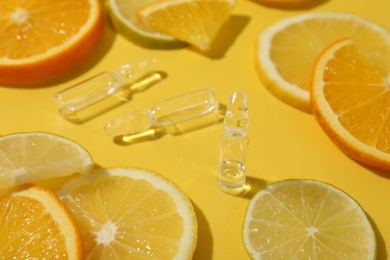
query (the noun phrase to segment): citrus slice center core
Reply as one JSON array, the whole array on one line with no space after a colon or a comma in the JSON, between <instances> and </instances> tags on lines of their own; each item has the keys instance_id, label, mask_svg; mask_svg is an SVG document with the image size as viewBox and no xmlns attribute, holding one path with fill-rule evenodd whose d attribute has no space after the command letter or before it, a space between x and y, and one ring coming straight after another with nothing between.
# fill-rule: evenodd
<instances>
[{"instance_id":1,"label":"citrus slice center core","mask_svg":"<svg viewBox=\"0 0 390 260\"><path fill-rule=\"evenodd\" d=\"M24 9L20 9L20 8L15 10L11 17L12 17L13 21L15 21L18 25L22 24L26 22L28 18L28 12Z\"/></svg>"},{"instance_id":2,"label":"citrus slice center core","mask_svg":"<svg viewBox=\"0 0 390 260\"><path fill-rule=\"evenodd\" d=\"M108 245L112 242L116 241L115 236L117 234L118 226L113 222L109 220L103 225L100 231L96 232L96 240L97 244L101 244Z\"/></svg>"}]
</instances>

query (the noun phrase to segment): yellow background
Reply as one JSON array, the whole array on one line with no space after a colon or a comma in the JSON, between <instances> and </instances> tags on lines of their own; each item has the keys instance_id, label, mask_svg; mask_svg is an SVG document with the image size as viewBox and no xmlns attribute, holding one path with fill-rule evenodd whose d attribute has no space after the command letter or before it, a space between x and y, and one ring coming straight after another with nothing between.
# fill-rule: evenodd
<instances>
[{"instance_id":1,"label":"yellow background","mask_svg":"<svg viewBox=\"0 0 390 260\"><path fill-rule=\"evenodd\" d=\"M283 103L270 94L262 85L255 71L255 42L259 32L280 19L304 12L333 11L344 11L363 16L390 29L390 1L378 0L332 0L320 2L312 8L289 10L267 7L250 0L238 0L231 20L218 41L218 48L206 55L190 47L174 50L150 50L135 45L113 31L108 22L98 48L80 65L56 81L37 88L18 88L0 87L0 134L30 131L46 131L62 135L77 141L89 150L97 164L108 167L127 165L151 169L164 175L179 185L193 202L199 223L199 239L194 259L249 259L242 243L241 228L246 208L251 195L268 183L291 178L310 178L330 183L347 192L362 205L376 231L378 242L378 259L386 259L390 251L390 209L388 201L390 197L390 174L368 169L352 160L342 153L323 132L312 115L302 112ZM213 87L220 102L225 104L233 90L245 91L249 97L250 126L248 134L250 139L249 154L247 162L248 178L254 187L247 197L234 197L221 192L216 185L219 143L223 130L222 124L211 126L177 136L163 136L156 140L127 145L118 145L102 131L102 123L133 110L147 108L155 102L206 87ZM134 95L131 101L82 124L73 124L60 117L52 97L54 93L102 71L113 71L121 64L134 62L145 57L157 57L159 69L167 73L168 77L145 92Z\"/></svg>"}]
</instances>

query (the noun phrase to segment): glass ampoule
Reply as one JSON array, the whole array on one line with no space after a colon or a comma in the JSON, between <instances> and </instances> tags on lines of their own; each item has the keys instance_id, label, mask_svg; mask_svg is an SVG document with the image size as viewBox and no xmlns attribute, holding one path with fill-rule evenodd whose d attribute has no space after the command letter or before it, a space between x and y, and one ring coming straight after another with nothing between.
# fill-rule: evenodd
<instances>
[{"instance_id":1,"label":"glass ampoule","mask_svg":"<svg viewBox=\"0 0 390 260\"><path fill-rule=\"evenodd\" d=\"M246 133L248 126L248 105L246 93L238 92L234 92L230 98L224 120L224 134L221 141L220 148L220 154L217 178L217 183L220 189L231 194L239 194L245 189L246 177L246 161L248 141L248 137Z\"/></svg>"},{"instance_id":2,"label":"glass ampoule","mask_svg":"<svg viewBox=\"0 0 390 260\"><path fill-rule=\"evenodd\" d=\"M108 102L110 98L114 100L123 102L128 100L130 92L135 88L131 86L136 83L139 85L138 81L147 75L151 77L156 76L149 73L155 70L157 61L153 58L140 61L141 62L130 64L125 64L119 67L117 71L113 72L102 72L92 77L54 94L54 99L59 105L59 112L62 117L69 118L76 113L85 112L85 110L89 109L90 114L95 113L100 110L108 109L110 105L116 106L117 102ZM104 104L104 101L108 103Z\"/></svg>"},{"instance_id":3,"label":"glass ampoule","mask_svg":"<svg viewBox=\"0 0 390 260\"><path fill-rule=\"evenodd\" d=\"M113 137L122 136L129 138L133 135L138 135L141 133L151 129L156 129L169 130L170 127L175 128L181 124L206 115L217 113L219 105L212 87L204 89L164 100L156 103L149 108L144 110L136 110L116 119L106 122L103 127L106 134Z\"/></svg>"}]
</instances>

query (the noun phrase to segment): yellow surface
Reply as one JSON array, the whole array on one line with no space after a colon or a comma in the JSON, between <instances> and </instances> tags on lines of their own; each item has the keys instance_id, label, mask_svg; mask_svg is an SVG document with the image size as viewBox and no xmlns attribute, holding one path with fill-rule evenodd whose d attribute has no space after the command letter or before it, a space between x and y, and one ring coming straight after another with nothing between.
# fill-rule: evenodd
<instances>
[{"instance_id":1,"label":"yellow surface","mask_svg":"<svg viewBox=\"0 0 390 260\"><path fill-rule=\"evenodd\" d=\"M390 174L368 169L352 160L338 150L320 128L312 115L304 113L279 101L263 87L255 71L255 40L259 32L273 23L285 17L304 12L329 11L345 11L363 16L390 28L389 1L375 0L370 1L342 0L323 1L313 8L302 10L285 10L267 7L250 0L238 0L232 19L223 33L216 49L208 55L200 53L193 48L186 48L175 50L149 50L137 46L114 33L108 23L103 39L95 52L85 62L57 81L38 88L14 88L0 87L0 133L5 134L23 131L46 131L60 134L77 141L90 151L95 161L101 166L115 166L130 165L157 171L174 181L185 191L194 204L199 224L199 239L194 259L249 259L242 243L241 228L249 197L234 197L221 192L216 185L219 140L223 132L221 124L174 136L163 136L156 140L127 145L119 145L103 133L102 127L103 123L132 110L146 108L160 100L210 86L214 88L218 99L224 104L234 90L243 90L249 95L250 122L249 133L250 141L247 165L249 179L255 187L250 192L255 192L267 183L290 178L308 178L328 182L347 192L359 202L367 213L377 233L378 243L378 259L386 259L390 252L390 209L388 202L390 195ZM167 73L167 78L146 91L134 95L131 101L82 124L74 124L60 117L52 97L54 93L104 70L112 71L121 64L139 60L144 57L157 57L159 68Z\"/></svg>"}]
</instances>

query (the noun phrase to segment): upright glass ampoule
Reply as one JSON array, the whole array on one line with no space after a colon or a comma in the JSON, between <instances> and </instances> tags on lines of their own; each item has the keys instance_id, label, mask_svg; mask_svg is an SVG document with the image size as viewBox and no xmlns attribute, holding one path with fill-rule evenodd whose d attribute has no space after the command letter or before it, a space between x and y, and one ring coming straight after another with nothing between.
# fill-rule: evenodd
<instances>
[{"instance_id":1,"label":"upright glass ampoule","mask_svg":"<svg viewBox=\"0 0 390 260\"><path fill-rule=\"evenodd\" d=\"M246 175L246 170L245 166L247 153L248 139L246 133L248 126L248 104L246 94L241 92L234 92L231 96L227 108L226 114L224 120L224 127L225 131L221 141L219 165L217 180L219 188L225 192L232 194L239 194L245 189Z\"/></svg>"}]
</instances>

